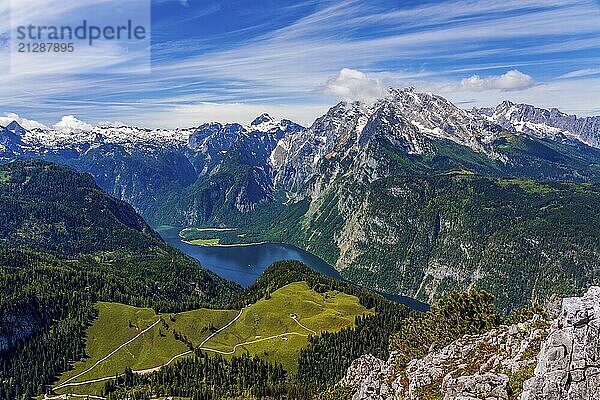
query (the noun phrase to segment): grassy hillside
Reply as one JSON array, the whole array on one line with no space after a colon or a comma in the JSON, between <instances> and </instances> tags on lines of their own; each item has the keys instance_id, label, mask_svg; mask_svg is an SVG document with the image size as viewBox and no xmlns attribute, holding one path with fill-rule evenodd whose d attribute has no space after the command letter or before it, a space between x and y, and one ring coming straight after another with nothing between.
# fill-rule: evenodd
<instances>
[{"instance_id":1,"label":"grassy hillside","mask_svg":"<svg viewBox=\"0 0 600 400\"><path fill-rule=\"evenodd\" d=\"M61 375L55 386L55 393L100 394L104 384L103 378L111 378L129 368L136 372L162 366L178 355L191 356L190 348L199 348L208 354L220 354L226 358L247 353L259 356L264 360L274 363L281 363L288 372L295 373L301 348L308 346L308 335L319 334L323 331L334 332L354 326L355 317L374 313L360 304L357 297L334 291L318 293L308 287L307 282L297 282L286 285L240 311L202 309L172 314L156 314L152 309L132 307L116 303L98 303L98 317L86 332L86 358L75 363L72 370ZM100 381L82 385L72 385L93 380Z\"/></svg>"},{"instance_id":2,"label":"grassy hillside","mask_svg":"<svg viewBox=\"0 0 600 400\"><path fill-rule=\"evenodd\" d=\"M175 314L157 314L151 309L134 307L117 303L97 303L98 317L86 331L86 358L75 363L73 369L61 375L55 386L59 386L63 383L88 381L106 377L112 377L129 367L135 370L149 369L165 364L173 357L189 350L185 337L195 346L211 334L211 327L223 326L239 313L234 310L221 310L201 309ZM81 386L73 387L72 393L93 393L102 388L103 382L90 385L81 392ZM71 393L70 388L56 391L62 393ZM112 353L109 357L97 365L97 362ZM115 352L123 343L129 343Z\"/></svg>"},{"instance_id":3,"label":"grassy hillside","mask_svg":"<svg viewBox=\"0 0 600 400\"><path fill-rule=\"evenodd\" d=\"M281 335L281 337L240 346L236 350L235 355L245 351L260 355L269 361L282 363L287 371L295 371L300 348L306 345L308 335L326 331L330 332L353 326L355 317L369 312L364 306L360 305L356 297L341 292L331 291L318 293L310 289L305 282L297 282L285 286L273 292L269 299L264 298L244 309L240 318L229 328L206 343L205 347L211 348L225 352L230 352L236 344L249 342ZM284 335L291 332L295 335Z\"/></svg>"},{"instance_id":4,"label":"grassy hillside","mask_svg":"<svg viewBox=\"0 0 600 400\"><path fill-rule=\"evenodd\" d=\"M327 386L339 380L351 361L363 354L374 354L382 358L387 357L390 334L398 331L404 319L411 314L405 306L391 302L368 290L323 276L298 261L280 261L269 266L253 285L235 295L231 305L240 311L230 311L226 318L217 310L203 310L161 315L171 329L178 330L186 335L185 342L197 346L194 350L153 372L141 374L127 368L118 378L69 388L74 393L102 393L109 399L137 398L141 399L160 398L171 396L204 399L261 398L289 398L309 400ZM224 319L211 325L194 313L215 313ZM212 336L204 340L207 326ZM152 317L144 323L152 324Z\"/></svg>"}]
</instances>

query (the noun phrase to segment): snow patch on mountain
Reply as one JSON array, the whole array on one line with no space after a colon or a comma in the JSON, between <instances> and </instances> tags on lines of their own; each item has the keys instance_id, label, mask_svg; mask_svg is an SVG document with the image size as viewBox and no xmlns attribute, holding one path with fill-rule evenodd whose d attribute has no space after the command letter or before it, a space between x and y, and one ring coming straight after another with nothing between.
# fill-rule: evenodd
<instances>
[{"instance_id":1,"label":"snow patch on mountain","mask_svg":"<svg viewBox=\"0 0 600 400\"><path fill-rule=\"evenodd\" d=\"M240 135L247 136L253 133L259 136L263 134L271 135L278 140L287 132L303 129L303 127L289 120L275 120L266 114L259 116L250 125L210 123L194 128L160 129L149 129L132 126L108 124L99 126L94 126L79 120L71 115L65 116L51 128L19 117L14 114L7 114L18 119L5 122L4 136L12 135L5 139L3 145L20 153L28 153L41 154L66 150L73 150L81 152L106 144L119 145L128 150L133 150L154 151L152 150L186 147L198 150L206 150L206 146L211 141L220 141L224 151L229 147L226 142L230 144ZM26 121L27 128L21 125L19 121ZM6 146L9 141L12 145Z\"/></svg>"},{"instance_id":2,"label":"snow patch on mountain","mask_svg":"<svg viewBox=\"0 0 600 400\"><path fill-rule=\"evenodd\" d=\"M0 116L0 125L5 126L9 125L13 121L18 123L18 124L26 129L41 128L45 128L47 127L43 124L33 120L26 119L15 113L6 113L2 116Z\"/></svg>"},{"instance_id":3,"label":"snow patch on mountain","mask_svg":"<svg viewBox=\"0 0 600 400\"><path fill-rule=\"evenodd\" d=\"M421 93L412 88L390 89L385 97L371 104L356 101L352 102L344 101L331 108L325 115L317 119L310 128L285 136L278 144L271 156L270 163L277 172L275 178L276 184L282 184L292 191L297 189L318 170L318 164L330 159L344 160L350 157L359 157L363 149L376 139L385 139L408 154L422 155L435 153L435 141L450 141L503 162L507 161L505 156L496 152L491 144L504 129L499 125L461 109L444 98L430 93Z\"/></svg>"}]
</instances>

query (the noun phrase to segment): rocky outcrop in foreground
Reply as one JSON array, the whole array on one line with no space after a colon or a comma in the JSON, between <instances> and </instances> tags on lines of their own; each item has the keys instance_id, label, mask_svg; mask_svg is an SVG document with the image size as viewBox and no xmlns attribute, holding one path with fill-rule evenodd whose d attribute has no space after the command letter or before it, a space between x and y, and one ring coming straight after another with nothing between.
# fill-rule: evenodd
<instances>
[{"instance_id":1,"label":"rocky outcrop in foreground","mask_svg":"<svg viewBox=\"0 0 600 400\"><path fill-rule=\"evenodd\" d=\"M349 386L354 390L353 400L362 399L366 399L389 400L396 399L395 393L397 388L392 384L391 379L395 374L396 368L396 353L392 353L387 362L369 354L361 357L354 361L348 369L347 373L340 383L343 386Z\"/></svg>"},{"instance_id":2,"label":"rocky outcrop in foreground","mask_svg":"<svg viewBox=\"0 0 600 400\"><path fill-rule=\"evenodd\" d=\"M420 400L429 399L460 400L587 400L600 400L600 287L592 287L582 298L564 298L561 313L551 326L537 315L528 322L498 328L481 335L467 335L440 349L431 348L428 355L419 360L413 360L404 368L397 368L398 354L392 353L386 362L368 354L354 361L339 385L352 387L354 400Z\"/></svg>"},{"instance_id":3,"label":"rocky outcrop in foreground","mask_svg":"<svg viewBox=\"0 0 600 400\"><path fill-rule=\"evenodd\" d=\"M560 315L553 323L548 337L544 342L537 358L538 361L534 377L524 383L524 392L519 400L600 400L600 287L592 287L582 298L565 298Z\"/></svg>"}]
</instances>

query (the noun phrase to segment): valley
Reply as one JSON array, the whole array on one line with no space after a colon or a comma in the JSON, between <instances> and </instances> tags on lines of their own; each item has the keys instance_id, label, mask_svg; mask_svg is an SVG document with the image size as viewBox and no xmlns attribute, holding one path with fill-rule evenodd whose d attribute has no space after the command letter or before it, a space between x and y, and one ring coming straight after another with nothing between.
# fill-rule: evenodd
<instances>
[{"instance_id":1,"label":"valley","mask_svg":"<svg viewBox=\"0 0 600 400\"><path fill-rule=\"evenodd\" d=\"M536 299L555 308L559 297L578 294L581 286L598 281L597 186L600 181L600 156L595 118L577 118L560 112L507 102L490 109L464 110L441 96L404 88L389 90L386 95L372 103L341 101L306 128L287 119L277 120L264 113L250 123L206 123L197 127L167 130L117 126L100 126L70 134L39 128L27 130L15 123L7 125L0 134L9 152L3 153L3 163L17 159L42 158L90 173L101 188L134 206L151 226L168 225L202 229L184 232L194 244L213 247L257 243L266 248L291 245L321 259L346 279L375 290L430 303L448 294L452 288L466 289L474 285L493 292L507 311ZM268 263L247 262L244 280L235 278L224 264L221 275L248 285ZM503 276L514 279L519 291L506 291ZM286 258L290 248L278 247L279 256ZM578 204L565 210L562 202ZM561 280L559 287L552 284L557 275ZM595 216L582 220L583 214ZM517 216L520 223L510 223Z\"/></svg>"},{"instance_id":2,"label":"valley","mask_svg":"<svg viewBox=\"0 0 600 400\"><path fill-rule=\"evenodd\" d=\"M308 265L315 270L331 278L341 279L339 273L332 267L321 259L310 253L292 246L276 243L266 243L252 244L246 243L236 244L224 244L220 246L200 246L189 243L179 235L181 228L177 227L161 227L157 230L166 242L190 256L198 260L204 267L220 276L235 281L246 288L256 281L264 270L274 262L281 260L298 260ZM221 239L220 232L211 231L207 235L214 236L219 236L220 240L226 243L226 239Z\"/></svg>"},{"instance_id":3,"label":"valley","mask_svg":"<svg viewBox=\"0 0 600 400\"><path fill-rule=\"evenodd\" d=\"M255 235L236 234L235 244L209 245L195 245L182 237L217 236L219 241L227 243L231 240L229 228L186 228L182 229L175 227L164 226L157 229L161 236L166 242L193 258L199 261L202 266L222 277L232 280L245 287L252 285L264 270L273 263L282 260L295 260L304 263L313 270L330 278L348 282L336 269L322 259L309 252L294 246L276 242L246 243L236 243L247 238L253 238ZM429 308L428 304L406 296L392 294L388 292L376 292L394 302L405 305L414 310L425 311ZM214 239L200 239L204 240L216 240Z\"/></svg>"}]
</instances>

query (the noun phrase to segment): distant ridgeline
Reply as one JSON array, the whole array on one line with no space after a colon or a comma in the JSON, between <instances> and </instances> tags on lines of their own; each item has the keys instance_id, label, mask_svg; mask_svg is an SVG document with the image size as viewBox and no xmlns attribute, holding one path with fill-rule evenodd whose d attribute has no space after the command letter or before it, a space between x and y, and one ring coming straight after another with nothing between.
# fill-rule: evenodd
<instances>
[{"instance_id":1,"label":"distant ridgeline","mask_svg":"<svg viewBox=\"0 0 600 400\"><path fill-rule=\"evenodd\" d=\"M220 238L222 242L282 241L310 251L333 265L344 277L368 287L431 302L448 294L452 289L483 288L493 293L499 306L506 311L535 299L553 306L560 297L579 294L590 284L599 283L600 223L600 135L598 117L578 118L560 112L505 102L495 108L465 111L440 96L408 89L394 89L376 103L340 102L306 128L287 120L276 121L264 114L248 125L208 123L195 128L168 130L107 126L69 133L40 128L27 130L14 123L0 131L0 162L24 158L42 158L91 173L99 187L131 204L152 225L237 227L235 234L222 232L206 239Z\"/></svg>"}]
</instances>

